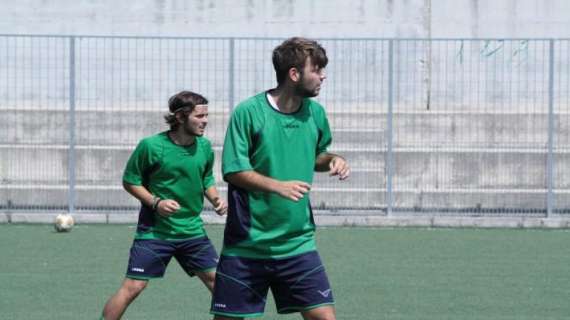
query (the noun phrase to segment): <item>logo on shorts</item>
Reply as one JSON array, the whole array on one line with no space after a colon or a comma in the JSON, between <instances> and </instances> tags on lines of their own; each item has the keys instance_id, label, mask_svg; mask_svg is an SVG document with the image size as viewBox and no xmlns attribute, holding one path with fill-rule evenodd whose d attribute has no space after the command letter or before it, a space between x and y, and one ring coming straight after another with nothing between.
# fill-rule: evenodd
<instances>
[{"instance_id":1,"label":"logo on shorts","mask_svg":"<svg viewBox=\"0 0 570 320\"><path fill-rule=\"evenodd\" d=\"M221 303L214 303L214 307L221 308L226 308L226 305Z\"/></svg>"},{"instance_id":2,"label":"logo on shorts","mask_svg":"<svg viewBox=\"0 0 570 320\"><path fill-rule=\"evenodd\" d=\"M323 291L317 290L322 296L326 298L330 295L331 291L331 289L328 289Z\"/></svg>"},{"instance_id":3,"label":"logo on shorts","mask_svg":"<svg viewBox=\"0 0 570 320\"><path fill-rule=\"evenodd\" d=\"M135 267L131 269L133 271L138 272L142 272L146 271L142 268L137 268Z\"/></svg>"}]
</instances>

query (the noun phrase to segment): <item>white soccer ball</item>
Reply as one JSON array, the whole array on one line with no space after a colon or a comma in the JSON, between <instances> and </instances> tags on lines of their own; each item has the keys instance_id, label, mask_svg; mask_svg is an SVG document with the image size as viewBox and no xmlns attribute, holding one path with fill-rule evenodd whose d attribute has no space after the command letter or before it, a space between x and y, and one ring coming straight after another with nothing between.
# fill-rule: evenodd
<instances>
[{"instance_id":1,"label":"white soccer ball","mask_svg":"<svg viewBox=\"0 0 570 320\"><path fill-rule=\"evenodd\" d=\"M55 219L54 227L57 232L70 232L74 225L74 220L71 214L58 214Z\"/></svg>"}]
</instances>

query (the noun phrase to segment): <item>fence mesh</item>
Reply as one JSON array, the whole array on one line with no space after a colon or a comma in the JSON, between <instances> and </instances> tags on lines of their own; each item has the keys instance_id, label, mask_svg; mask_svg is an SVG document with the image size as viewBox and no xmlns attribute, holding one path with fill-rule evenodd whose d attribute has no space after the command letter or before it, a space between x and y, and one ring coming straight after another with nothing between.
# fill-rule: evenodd
<instances>
[{"instance_id":1,"label":"fence mesh","mask_svg":"<svg viewBox=\"0 0 570 320\"><path fill-rule=\"evenodd\" d=\"M455 40L395 39L322 39L329 58L325 83L317 100L326 107L334 137L331 151L346 156L352 168L352 177L343 183L318 172L311 194L313 206L318 209L363 211L368 214L524 215L564 214L568 213L570 176L568 172L570 79L569 41L541 39L459 39ZM138 204L121 187L121 176L127 158L141 138L168 129L163 119L169 96L181 90L197 91L209 99L210 122L206 134L213 143L216 154L215 174L221 191L227 190L220 176L220 158L225 130L231 110L243 99L275 86L275 76L271 62L271 51L284 39L49 36L0 36L0 207L2 211L27 210L122 210L136 208Z\"/></svg>"}]
</instances>

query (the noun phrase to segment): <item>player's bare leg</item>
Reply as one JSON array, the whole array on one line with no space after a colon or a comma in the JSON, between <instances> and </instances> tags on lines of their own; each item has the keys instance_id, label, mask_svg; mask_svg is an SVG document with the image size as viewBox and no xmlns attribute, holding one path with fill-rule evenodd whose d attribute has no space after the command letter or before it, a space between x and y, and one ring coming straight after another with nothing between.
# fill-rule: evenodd
<instances>
[{"instance_id":1,"label":"player's bare leg","mask_svg":"<svg viewBox=\"0 0 570 320\"><path fill-rule=\"evenodd\" d=\"M113 320L120 319L127 308L134 299L146 288L148 281L126 278L119 289L107 302L104 308L102 317L106 320Z\"/></svg>"},{"instance_id":2,"label":"player's bare leg","mask_svg":"<svg viewBox=\"0 0 570 320\"><path fill-rule=\"evenodd\" d=\"M215 279L215 271L210 271L208 272L195 272L196 276L200 279L209 290L212 294L213 291Z\"/></svg>"},{"instance_id":3,"label":"player's bare leg","mask_svg":"<svg viewBox=\"0 0 570 320\"><path fill-rule=\"evenodd\" d=\"M323 306L317 308L302 312L301 314L302 314L304 320L334 320L336 319L335 310L333 306Z\"/></svg>"}]
</instances>

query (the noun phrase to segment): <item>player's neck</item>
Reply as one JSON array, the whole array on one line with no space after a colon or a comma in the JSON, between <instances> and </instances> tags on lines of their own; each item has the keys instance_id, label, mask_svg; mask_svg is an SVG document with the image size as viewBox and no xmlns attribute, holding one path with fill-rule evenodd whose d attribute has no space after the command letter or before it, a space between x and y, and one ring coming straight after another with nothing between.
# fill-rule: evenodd
<instances>
[{"instance_id":1,"label":"player's neck","mask_svg":"<svg viewBox=\"0 0 570 320\"><path fill-rule=\"evenodd\" d=\"M187 146L194 144L195 140L195 136L194 135L190 135L185 132L183 128L180 127L175 130L172 130L168 132L168 134L170 138L176 145Z\"/></svg>"},{"instance_id":2,"label":"player's neck","mask_svg":"<svg viewBox=\"0 0 570 320\"><path fill-rule=\"evenodd\" d=\"M294 89L285 87L279 87L270 90L269 93L274 100L280 111L284 113L292 113L296 112L300 108L302 101L302 97L295 94Z\"/></svg>"}]
</instances>

